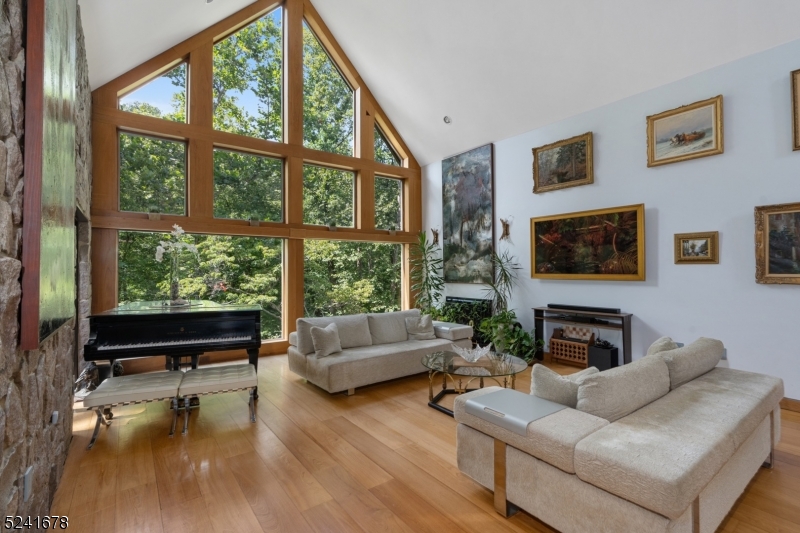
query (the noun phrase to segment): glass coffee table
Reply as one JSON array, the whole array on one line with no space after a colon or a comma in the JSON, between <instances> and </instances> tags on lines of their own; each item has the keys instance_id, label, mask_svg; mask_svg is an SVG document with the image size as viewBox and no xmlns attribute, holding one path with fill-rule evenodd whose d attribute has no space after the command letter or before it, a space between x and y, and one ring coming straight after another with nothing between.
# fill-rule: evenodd
<instances>
[{"instance_id":1,"label":"glass coffee table","mask_svg":"<svg viewBox=\"0 0 800 533\"><path fill-rule=\"evenodd\" d=\"M528 368L528 364L521 358L507 354L498 354L490 353L474 363L470 363L454 352L444 351L429 354L423 357L421 361L424 366L429 369L429 406L452 417L454 412L438 404L446 394L462 394L476 389L469 389L470 384L478 379L479 388L483 388L485 379L490 379L504 388L514 388L516 375ZM433 391L433 382L437 374L442 374L442 390L434 396ZM448 376L453 384L452 388L447 388L447 382Z\"/></svg>"}]
</instances>

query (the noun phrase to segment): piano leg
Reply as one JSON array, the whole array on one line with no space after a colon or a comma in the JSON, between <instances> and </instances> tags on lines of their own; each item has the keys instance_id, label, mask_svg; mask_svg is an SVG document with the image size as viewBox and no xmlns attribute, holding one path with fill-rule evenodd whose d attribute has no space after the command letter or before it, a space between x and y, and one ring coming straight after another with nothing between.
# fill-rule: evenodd
<instances>
[{"instance_id":1,"label":"piano leg","mask_svg":"<svg viewBox=\"0 0 800 533\"><path fill-rule=\"evenodd\" d=\"M110 425L110 421L106 420L103 414L103 406L101 406L96 409L97 419L94 431L92 436L90 442L87 447L87 450L91 450L98 436L99 431L101 423L107 426Z\"/></svg>"},{"instance_id":2,"label":"piano leg","mask_svg":"<svg viewBox=\"0 0 800 533\"><path fill-rule=\"evenodd\" d=\"M188 433L188 429L189 419L191 409L190 404L190 398L185 396L184 401L184 426L182 434L185 435Z\"/></svg>"},{"instance_id":3,"label":"piano leg","mask_svg":"<svg viewBox=\"0 0 800 533\"><path fill-rule=\"evenodd\" d=\"M253 348L251 349L247 349L249 364L252 364L257 372L258 368L258 364L259 350L258 348ZM255 387L252 392L252 396L254 399L258 399L258 389L259 388Z\"/></svg>"}]
</instances>

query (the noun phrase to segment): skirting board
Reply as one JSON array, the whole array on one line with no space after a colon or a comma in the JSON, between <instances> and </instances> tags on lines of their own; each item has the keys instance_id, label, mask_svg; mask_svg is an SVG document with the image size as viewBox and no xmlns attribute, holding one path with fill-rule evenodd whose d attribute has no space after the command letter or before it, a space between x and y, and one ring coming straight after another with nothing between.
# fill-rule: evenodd
<instances>
[{"instance_id":1,"label":"skirting board","mask_svg":"<svg viewBox=\"0 0 800 533\"><path fill-rule=\"evenodd\" d=\"M781 408L790 411L796 412L800 412L800 400L798 400L787 398L781 399L780 406Z\"/></svg>"}]
</instances>

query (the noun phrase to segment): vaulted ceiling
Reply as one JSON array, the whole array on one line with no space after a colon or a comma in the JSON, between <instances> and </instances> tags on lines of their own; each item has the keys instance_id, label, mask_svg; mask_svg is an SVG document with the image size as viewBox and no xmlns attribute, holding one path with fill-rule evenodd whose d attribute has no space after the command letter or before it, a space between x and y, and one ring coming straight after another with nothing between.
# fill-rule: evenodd
<instances>
[{"instance_id":1,"label":"vaulted ceiling","mask_svg":"<svg viewBox=\"0 0 800 533\"><path fill-rule=\"evenodd\" d=\"M426 164L481 144L506 138L776 46L800 38L800 4L794 0L686 0L647 1L635 0L362 0L312 0L316 8L421 164ZM91 85L94 89L252 2L243 0L80 0L87 45ZM444 115L452 117L452 124L444 124Z\"/></svg>"}]
</instances>

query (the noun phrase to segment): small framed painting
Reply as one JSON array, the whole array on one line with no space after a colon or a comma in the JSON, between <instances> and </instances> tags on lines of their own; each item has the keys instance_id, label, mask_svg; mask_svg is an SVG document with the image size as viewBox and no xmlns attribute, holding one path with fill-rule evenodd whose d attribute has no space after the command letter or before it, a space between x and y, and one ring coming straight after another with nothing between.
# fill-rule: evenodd
<instances>
[{"instance_id":1,"label":"small framed painting","mask_svg":"<svg viewBox=\"0 0 800 533\"><path fill-rule=\"evenodd\" d=\"M592 131L581 135L563 140L533 149L533 172L534 184L533 193L539 193L593 183L593 162Z\"/></svg>"},{"instance_id":2,"label":"small framed painting","mask_svg":"<svg viewBox=\"0 0 800 533\"><path fill-rule=\"evenodd\" d=\"M648 167L656 166L703 157L720 154L724 152L723 135L723 96L719 96L647 117L648 153Z\"/></svg>"},{"instance_id":3,"label":"small framed painting","mask_svg":"<svg viewBox=\"0 0 800 533\"><path fill-rule=\"evenodd\" d=\"M675 234L674 238L675 264L719 264L719 250L718 246L719 236L719 232L708 232Z\"/></svg>"},{"instance_id":4,"label":"small framed painting","mask_svg":"<svg viewBox=\"0 0 800 533\"><path fill-rule=\"evenodd\" d=\"M796 70L791 73L792 91L793 128L793 150L800 150L800 70Z\"/></svg>"},{"instance_id":5,"label":"small framed painting","mask_svg":"<svg viewBox=\"0 0 800 533\"><path fill-rule=\"evenodd\" d=\"M756 283L771 284L800 284L800 203L755 207L756 279Z\"/></svg>"}]
</instances>

